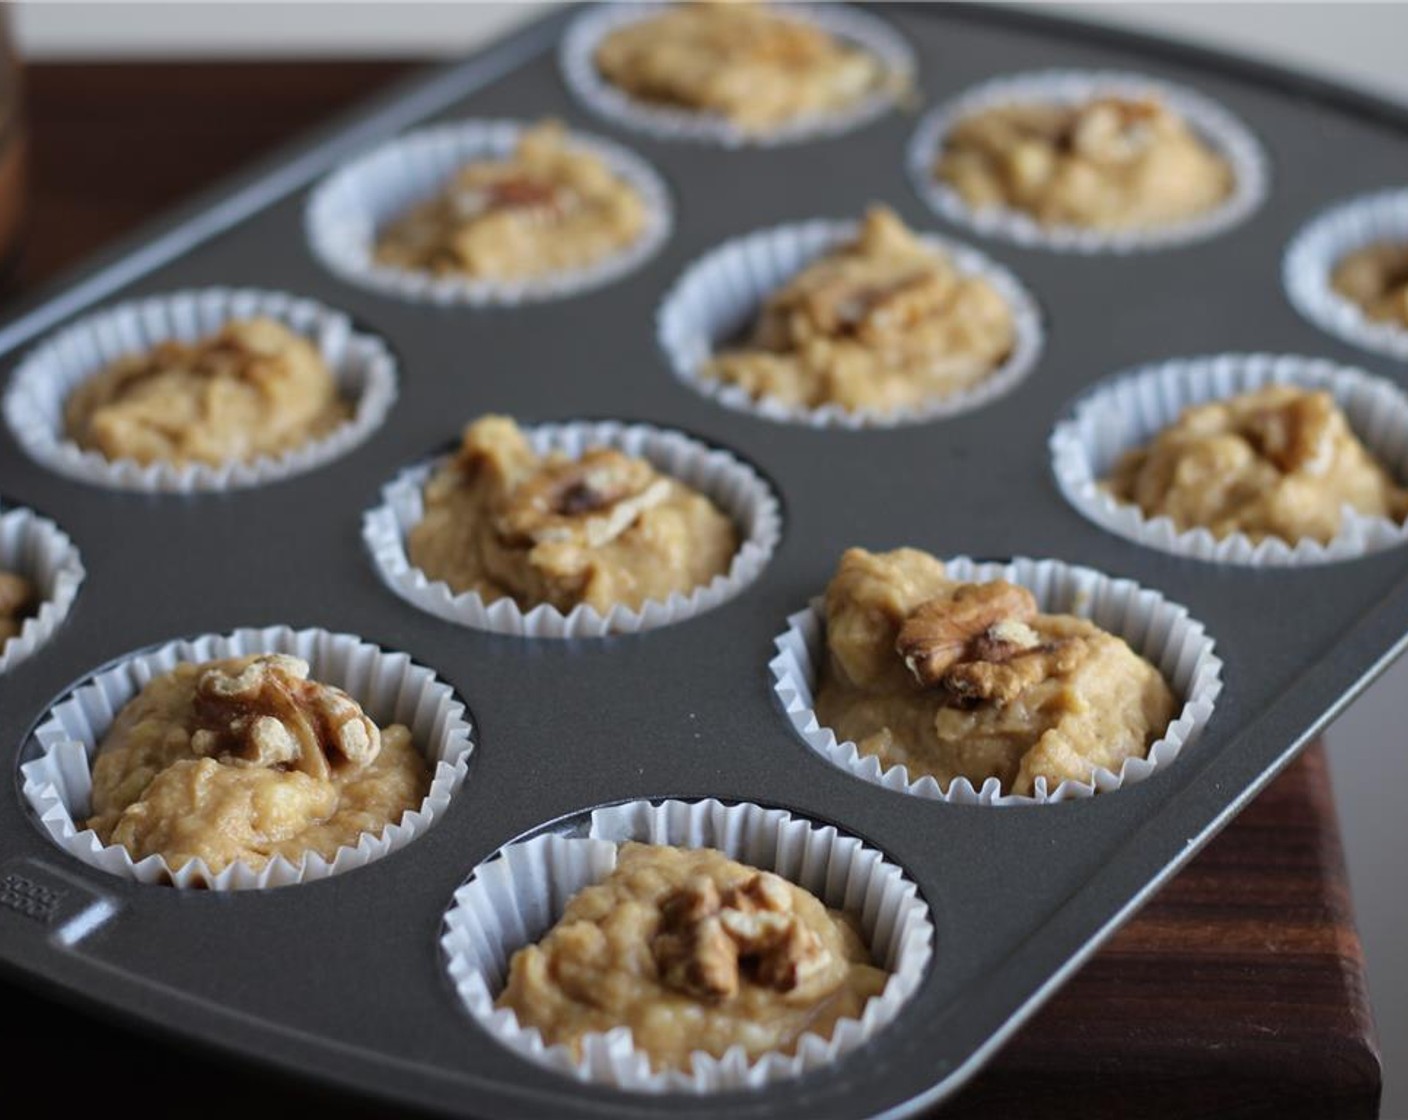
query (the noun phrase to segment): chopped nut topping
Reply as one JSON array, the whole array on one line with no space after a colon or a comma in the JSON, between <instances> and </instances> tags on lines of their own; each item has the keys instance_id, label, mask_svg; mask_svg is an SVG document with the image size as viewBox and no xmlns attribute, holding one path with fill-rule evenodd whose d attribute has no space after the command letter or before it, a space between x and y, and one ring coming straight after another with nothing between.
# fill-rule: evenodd
<instances>
[{"instance_id":1,"label":"chopped nut topping","mask_svg":"<svg viewBox=\"0 0 1408 1120\"><path fill-rule=\"evenodd\" d=\"M829 954L814 931L807 929L792 912L792 896L784 880L761 871L739 885L720 893L712 880L699 876L669 895L661 902L661 922L651 947L663 984L705 1001L720 1002L736 995L743 975L755 983L780 992L790 992L827 968Z\"/></svg>"},{"instance_id":2,"label":"chopped nut topping","mask_svg":"<svg viewBox=\"0 0 1408 1120\"><path fill-rule=\"evenodd\" d=\"M252 659L236 673L218 665L205 671L197 681L195 703L198 725L191 735L191 747L197 755L223 757L237 765L300 770L324 781L335 767L365 767L379 754L381 742L379 729L352 698L337 688L308 679L309 663L284 654L267 654Z\"/></svg>"},{"instance_id":3,"label":"chopped nut topping","mask_svg":"<svg viewBox=\"0 0 1408 1120\"><path fill-rule=\"evenodd\" d=\"M960 585L953 592L925 601L909 613L897 637L896 650L921 686L944 688L958 705L987 701L1000 706L1012 702L1020 693L1057 672L1070 669L1081 654L1071 643L1047 644L1028 623L1038 614L1035 599L1027 589L999 580L986 583Z\"/></svg>"},{"instance_id":4,"label":"chopped nut topping","mask_svg":"<svg viewBox=\"0 0 1408 1120\"><path fill-rule=\"evenodd\" d=\"M1248 419L1247 436L1259 453L1285 474L1302 471L1312 475L1323 474L1330 467L1334 453L1333 427L1334 407L1332 398L1325 392L1317 392L1297 396L1276 407L1260 410Z\"/></svg>"},{"instance_id":5,"label":"chopped nut topping","mask_svg":"<svg viewBox=\"0 0 1408 1120\"><path fill-rule=\"evenodd\" d=\"M644 511L664 501L669 495L669 480L657 476L649 464L606 447L588 450L580 459L562 462L539 472L516 488L501 519L500 529L508 539L542 543L577 540L594 549L614 540L633 525Z\"/></svg>"},{"instance_id":6,"label":"chopped nut topping","mask_svg":"<svg viewBox=\"0 0 1408 1120\"><path fill-rule=\"evenodd\" d=\"M572 202L572 193L556 183L524 174L518 174L478 187L466 187L453 193L449 200L457 218L468 220L493 211L513 211L537 221L549 222L560 218Z\"/></svg>"},{"instance_id":7,"label":"chopped nut topping","mask_svg":"<svg viewBox=\"0 0 1408 1120\"><path fill-rule=\"evenodd\" d=\"M1068 135L1064 138L1069 149L1091 159L1111 163L1127 162L1138 158L1153 142L1155 135L1153 125L1162 112L1157 103L1148 100L1136 101L1101 99L1085 107L1073 118Z\"/></svg>"}]
</instances>

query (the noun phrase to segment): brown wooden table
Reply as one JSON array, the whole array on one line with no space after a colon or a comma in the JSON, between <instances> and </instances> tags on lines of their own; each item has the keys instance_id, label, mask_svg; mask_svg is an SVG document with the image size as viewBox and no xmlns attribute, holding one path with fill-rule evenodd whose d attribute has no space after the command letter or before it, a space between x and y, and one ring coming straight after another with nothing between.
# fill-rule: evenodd
<instances>
[{"instance_id":1,"label":"brown wooden table","mask_svg":"<svg viewBox=\"0 0 1408 1120\"><path fill-rule=\"evenodd\" d=\"M946 1116L1198 1117L1375 1116L1380 1092L1379 1060L1323 749L1317 746L1296 762L1049 1003L942 1114ZM402 74L403 63L42 65L28 73L33 162L29 239L11 287L30 288L137 223ZM6 1064L12 1070L44 1068L44 1053L58 1047L79 1060L63 1092L64 1112L104 1108L136 1091L162 1115L191 1115L177 1088L185 1079L206 1079L217 1067L207 1058L174 1055L126 1032L0 986L0 1003L8 1012ZM310 1105L309 1091L257 1074L238 1074L202 1099L202 1116L277 1114ZM363 1111L340 1103L342 1117Z\"/></svg>"}]
</instances>

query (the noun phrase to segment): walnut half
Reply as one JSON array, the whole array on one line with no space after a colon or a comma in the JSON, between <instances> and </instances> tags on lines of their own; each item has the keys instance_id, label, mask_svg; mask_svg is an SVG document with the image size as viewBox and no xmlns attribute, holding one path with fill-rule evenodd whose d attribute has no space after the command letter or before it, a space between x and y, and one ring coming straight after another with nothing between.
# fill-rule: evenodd
<instances>
[{"instance_id":1,"label":"walnut half","mask_svg":"<svg viewBox=\"0 0 1408 1120\"><path fill-rule=\"evenodd\" d=\"M721 893L711 879L698 875L666 896L661 903L661 921L652 943L652 952L663 984L708 1002L721 1002L737 995L742 977L779 992L790 992L829 967L830 955L815 932L804 925L793 912L791 892L784 880L770 873L760 872Z\"/></svg>"},{"instance_id":2,"label":"walnut half","mask_svg":"<svg viewBox=\"0 0 1408 1120\"><path fill-rule=\"evenodd\" d=\"M300 770L319 780L327 780L335 769L362 769L377 757L381 743L379 729L352 698L339 689L308 679L310 665L301 659L281 654L266 654L252 658L237 669L219 663L205 670L197 681L195 703L197 726L191 737L191 747L198 755L224 758L236 765Z\"/></svg>"},{"instance_id":3,"label":"walnut half","mask_svg":"<svg viewBox=\"0 0 1408 1120\"><path fill-rule=\"evenodd\" d=\"M1067 659L1042 656L1060 651L1043 640L1029 624L1038 615L1035 599L1027 589L999 580L986 583L960 585L950 593L925 601L908 614L897 637L896 650L921 686L944 688L956 702L969 704L984 701L1004 705L1066 664Z\"/></svg>"},{"instance_id":4,"label":"walnut half","mask_svg":"<svg viewBox=\"0 0 1408 1120\"><path fill-rule=\"evenodd\" d=\"M609 448L591 448L578 459L545 465L515 487L500 518L498 527L508 540L537 544L574 542L596 549L613 541L633 525L644 512L669 497L669 480L658 476L650 464Z\"/></svg>"}]
</instances>

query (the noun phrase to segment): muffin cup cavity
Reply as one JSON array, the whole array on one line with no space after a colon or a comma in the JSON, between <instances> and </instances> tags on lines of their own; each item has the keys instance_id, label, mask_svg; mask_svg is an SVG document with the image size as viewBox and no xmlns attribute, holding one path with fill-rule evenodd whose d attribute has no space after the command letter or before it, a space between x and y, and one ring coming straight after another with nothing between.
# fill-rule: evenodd
<instances>
[{"instance_id":1,"label":"muffin cup cavity","mask_svg":"<svg viewBox=\"0 0 1408 1120\"><path fill-rule=\"evenodd\" d=\"M315 302L282 292L208 287L124 303L86 316L37 345L18 366L4 399L4 412L11 434L30 457L55 472L95 485L131 491L184 493L231 490L275 482L324 465L362 444L385 419L397 397L396 365L381 339L357 331L347 316ZM116 359L149 350L165 341L195 342L220 330L229 320L269 317L315 344L343 396L354 404L351 417L329 434L275 456L219 465L161 462L144 465L132 459L110 460L97 451L83 450L65 432L64 403L72 391Z\"/></svg>"},{"instance_id":2,"label":"muffin cup cavity","mask_svg":"<svg viewBox=\"0 0 1408 1120\"><path fill-rule=\"evenodd\" d=\"M35 586L40 597L38 608L23 623L19 634L0 644L0 675L20 664L47 642L68 616L85 576L85 570L78 550L69 537L54 523L28 509L0 507L0 569L22 576Z\"/></svg>"},{"instance_id":3,"label":"muffin cup cavity","mask_svg":"<svg viewBox=\"0 0 1408 1120\"><path fill-rule=\"evenodd\" d=\"M850 106L829 112L807 114L766 132L745 130L721 115L647 103L616 87L598 72L593 58L600 43L616 30L662 14L670 5L661 3L607 4L589 9L574 20L565 33L559 49L559 64L566 84L580 101L602 118L659 139L707 143L732 148L777 146L837 136L884 116L909 87L917 68L914 55L906 40L884 21L857 8L841 5L781 3L771 5L779 14L805 22L877 57L892 80Z\"/></svg>"},{"instance_id":4,"label":"muffin cup cavity","mask_svg":"<svg viewBox=\"0 0 1408 1120\"><path fill-rule=\"evenodd\" d=\"M1032 247L1085 254L1122 253L1171 248L1215 237L1240 224L1259 208L1267 193L1269 172L1263 148L1245 124L1218 103L1190 89L1137 74L1123 72L1054 70L1021 74L987 81L924 115L908 148L908 170L916 192L937 215L984 235ZM1179 116L1230 165L1233 177L1232 194L1216 209L1163 227L1140 230L1104 231L1072 225L1046 226L1019 209L1002 206L972 208L957 191L935 176L934 166L954 125L975 113L1014 103L1080 104L1099 97L1138 97L1155 95Z\"/></svg>"},{"instance_id":5,"label":"muffin cup cavity","mask_svg":"<svg viewBox=\"0 0 1408 1120\"><path fill-rule=\"evenodd\" d=\"M740 386L707 377L702 369L719 347L738 338L756 318L767 298L818 258L855 237L860 224L853 221L812 220L756 231L725 242L688 266L667 295L657 317L657 336L677 379L723 406L778 422L802 424L816 428L884 428L935 420L978 409L1014 389L1034 368L1044 344L1044 329L1038 303L1012 272L967 245L929 233L920 238L927 247L946 255L961 274L981 277L994 287L1012 311L1015 333L1014 349L1005 361L972 388L914 406L893 410L849 410L833 403L819 408L798 408L769 397L755 398Z\"/></svg>"},{"instance_id":6,"label":"muffin cup cavity","mask_svg":"<svg viewBox=\"0 0 1408 1120\"><path fill-rule=\"evenodd\" d=\"M382 502L363 516L363 538L381 579L398 595L420 609L459 625L506 635L534 638L591 638L639 632L677 623L725 603L758 577L781 538L781 510L776 495L756 471L726 451L710 447L682 433L641 425L612 422L580 422L537 425L524 431L539 456L555 451L576 459L591 447L606 446L645 460L663 472L710 498L735 523L741 542L728 571L687 594L675 593L665 600L649 600L637 610L620 604L604 614L584 603L566 613L546 603L525 611L508 597L489 603L477 592L456 593L442 580L432 580L410 562L405 539L424 516L423 487L444 459L409 466L382 489Z\"/></svg>"},{"instance_id":7,"label":"muffin cup cavity","mask_svg":"<svg viewBox=\"0 0 1408 1120\"><path fill-rule=\"evenodd\" d=\"M479 867L454 896L441 941L448 975L466 1009L486 1032L517 1054L577 1080L643 1092L707 1092L758 1087L827 1066L863 1044L891 1022L920 985L934 953L934 929L927 905L897 866L859 840L777 809L703 801L633 802L593 811L587 837L543 835L507 846ZM547 1046L537 1030L521 1027L513 1010L494 1008L494 1000L505 985L512 953L544 936L575 893L607 877L616 865L617 843L629 840L685 847L711 847L740 862L775 872L814 894L827 905L856 914L873 958L892 973L883 991L868 1002L861 1018L840 1020L830 1040L804 1034L794 1055L770 1053L750 1063L742 1047L731 1048L721 1059L696 1050L690 1071L652 1072L646 1054L635 1049L629 1027L586 1035L578 1061L565 1045Z\"/></svg>"},{"instance_id":8,"label":"muffin cup cavity","mask_svg":"<svg viewBox=\"0 0 1408 1120\"><path fill-rule=\"evenodd\" d=\"M1345 510L1340 532L1327 544L1307 537L1293 543L1272 536L1257 543L1241 532L1219 538L1203 527L1180 531L1167 516L1147 518L1138 506L1117 499L1099 486L1123 452L1147 443L1189 407L1279 384L1329 391L1356 436L1400 483L1408 481L1408 396L1387 380L1325 360L1292 355L1225 354L1181 359L1141 367L1106 381L1081 398L1055 427L1050 438L1053 471L1063 496L1083 515L1106 530L1148 547L1201 560L1257 567L1314 565L1346 560L1403 544L1408 538L1408 524Z\"/></svg>"},{"instance_id":9,"label":"muffin cup cavity","mask_svg":"<svg viewBox=\"0 0 1408 1120\"><path fill-rule=\"evenodd\" d=\"M317 629L294 630L282 626L176 641L128 657L80 684L49 712L33 733L38 756L21 766L22 793L49 837L70 855L105 872L143 883L230 890L278 887L326 878L363 866L406 846L442 816L466 775L473 746L472 727L464 707L449 686L404 653L389 653L356 637ZM311 851L295 863L279 855L259 869L237 862L214 875L200 859L173 870L160 854L135 861L123 846L104 843L81 823L90 815L92 759L120 709L152 679L181 663L264 653L286 653L309 661L313 678L346 690L381 727L397 721L411 729L415 744L432 768L432 783L420 806L387 825L380 834L365 831L354 846L343 846L330 861Z\"/></svg>"},{"instance_id":10,"label":"muffin cup cavity","mask_svg":"<svg viewBox=\"0 0 1408 1120\"><path fill-rule=\"evenodd\" d=\"M1331 276L1338 263L1348 254L1378 242L1408 243L1408 190L1396 189L1359 197L1327 210L1302 230L1290 244L1283 260L1283 283L1289 299L1302 316L1322 330L1355 345L1408 362L1408 326L1370 320L1356 303L1332 289Z\"/></svg>"},{"instance_id":11,"label":"muffin cup cavity","mask_svg":"<svg viewBox=\"0 0 1408 1120\"><path fill-rule=\"evenodd\" d=\"M876 757L860 753L855 742L842 741L819 721L813 702L826 656L824 604L820 598L788 618L787 629L774 641L777 653L769 665L775 691L787 720L804 743L827 761L868 782L893 791L956 804L998 806L1038 805L1101 795L1144 780L1173 764L1183 750L1194 744L1210 718L1222 685L1222 662L1214 653L1214 641L1187 609L1130 580L1054 560L1018 558L1007 564L977 562L965 556L943 561L950 577L967 581L1007 580L1030 589L1043 613L1065 613L1087 618L1113 635L1123 638L1135 652L1157 667L1181 702L1176 715L1143 759L1128 758L1117 773L1100 767L1089 782L1067 780L1050 790L1039 776L1033 796L1004 794L997 778L989 777L977 789L967 778L957 778L945 789L930 775L912 777L902 764L885 769Z\"/></svg>"},{"instance_id":12,"label":"muffin cup cavity","mask_svg":"<svg viewBox=\"0 0 1408 1120\"><path fill-rule=\"evenodd\" d=\"M504 159L512 155L528 126L509 120L473 120L421 129L393 140L349 162L325 179L311 195L305 215L305 232L314 255L339 279L395 298L438 305L507 306L568 297L610 284L645 264L667 242L674 223L669 191L660 176L640 157L617 143L573 130L569 136L569 145L598 157L643 200L647 212L646 227L634 242L588 266L539 277L511 280L450 276L378 264L374 254L377 232L383 225L442 189L460 167L472 161Z\"/></svg>"}]
</instances>

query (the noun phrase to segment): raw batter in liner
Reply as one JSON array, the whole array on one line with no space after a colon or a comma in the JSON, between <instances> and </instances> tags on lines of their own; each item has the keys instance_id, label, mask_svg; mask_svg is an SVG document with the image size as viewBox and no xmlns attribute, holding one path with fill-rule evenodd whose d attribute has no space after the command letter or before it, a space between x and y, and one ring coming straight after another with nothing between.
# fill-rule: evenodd
<instances>
[{"instance_id":1,"label":"raw batter in liner","mask_svg":"<svg viewBox=\"0 0 1408 1120\"><path fill-rule=\"evenodd\" d=\"M810 264L767 300L747 344L718 354L703 369L704 376L740 386L752 396L806 409L836 404L847 410L887 411L946 397L979 384L1008 358L1016 341L1012 309L985 278L959 273L944 254L925 245L888 208L871 208L854 239Z\"/></svg>"},{"instance_id":2,"label":"raw batter in liner","mask_svg":"<svg viewBox=\"0 0 1408 1120\"><path fill-rule=\"evenodd\" d=\"M611 876L573 896L557 924L536 944L520 949L512 958L507 986L496 1005L514 1010L522 1027L539 1029L548 1044L566 1044L580 1057L582 1035L627 1026L654 1069L689 1070L693 1050L720 1056L732 1045L741 1045L751 1060L773 1051L791 1054L804 1032L829 1038L838 1020L860 1016L868 999L881 993L889 975L873 965L851 916L829 909L808 892L777 876L728 859L720 851L625 843Z\"/></svg>"},{"instance_id":3,"label":"raw batter in liner","mask_svg":"<svg viewBox=\"0 0 1408 1120\"><path fill-rule=\"evenodd\" d=\"M1004 207L1027 213L1044 225L1068 225L1108 231L1149 229L1177 224L1213 210L1230 195L1234 181L1228 162L1205 143L1176 113L1153 97L1140 100L1104 97L1075 105L1027 103L1005 105L977 112L957 123L947 138L935 169L938 178L950 184L972 208Z\"/></svg>"},{"instance_id":4,"label":"raw batter in liner","mask_svg":"<svg viewBox=\"0 0 1408 1120\"><path fill-rule=\"evenodd\" d=\"M37 590L30 581L15 573L0 569L0 649L10 639L19 634L26 618L34 613L38 597Z\"/></svg>"},{"instance_id":5,"label":"raw batter in liner","mask_svg":"<svg viewBox=\"0 0 1408 1120\"><path fill-rule=\"evenodd\" d=\"M122 844L135 861L159 853L175 871L192 859L201 859L215 875L235 861L257 869L278 854L296 864L307 851L331 859L339 848L355 844L363 833L377 834L422 803L431 782L427 763L412 744L410 731L399 723L380 729L344 691L308 679L308 663L285 654L267 654L183 665L153 679L120 711L93 761L92 817L87 823L105 844Z\"/></svg>"},{"instance_id":6,"label":"raw batter in liner","mask_svg":"<svg viewBox=\"0 0 1408 1120\"><path fill-rule=\"evenodd\" d=\"M758 3L685 3L612 32L597 46L594 61L602 77L637 100L716 115L750 133L765 133L797 119L846 109L891 81L879 59L806 22Z\"/></svg>"},{"instance_id":7,"label":"raw batter in liner","mask_svg":"<svg viewBox=\"0 0 1408 1120\"><path fill-rule=\"evenodd\" d=\"M445 581L455 593L477 592L489 603L508 596L526 611L545 602L566 613L584 602L604 614L618 604L637 609L648 600L664 600L676 592L686 595L728 571L739 544L735 525L709 499L643 461L604 447L590 448L577 460L558 453L538 457L512 419L487 415L467 427L459 453L435 473L424 488L424 518L407 534L408 559L431 579Z\"/></svg>"},{"instance_id":8,"label":"raw batter in liner","mask_svg":"<svg viewBox=\"0 0 1408 1120\"><path fill-rule=\"evenodd\" d=\"M1332 288L1342 296L1359 306L1368 319L1408 328L1408 243L1379 242L1348 253L1337 265L1332 275Z\"/></svg>"},{"instance_id":9,"label":"raw batter in liner","mask_svg":"<svg viewBox=\"0 0 1408 1120\"><path fill-rule=\"evenodd\" d=\"M1305 537L1327 543L1340 531L1346 506L1364 515L1401 520L1408 515L1408 496L1356 437L1329 393L1284 385L1271 385L1249 393L1188 408L1146 446L1124 453L1104 485L1115 498L1137 505L1146 517L1168 516L1181 532L1201 526L1220 538L1238 532L1255 541L1275 536L1293 544Z\"/></svg>"},{"instance_id":10,"label":"raw batter in liner","mask_svg":"<svg viewBox=\"0 0 1408 1120\"><path fill-rule=\"evenodd\" d=\"M815 703L819 722L887 768L902 763L913 781L930 774L943 789L960 776L979 788L988 777L997 777L1005 794L1032 795L1036 778L1045 777L1048 793L1066 779L1088 783L1097 767L1118 773L1125 759L1144 756L1172 719L1175 698L1160 673L1119 638L1076 616L1040 614L1029 590L1006 582L964 583L948 578L941 562L926 553L908 548L877 554L854 548L846 551L826 593L826 654Z\"/></svg>"},{"instance_id":11,"label":"raw batter in liner","mask_svg":"<svg viewBox=\"0 0 1408 1120\"><path fill-rule=\"evenodd\" d=\"M167 340L146 353L120 358L77 387L64 403L67 435L84 449L97 451L110 460L221 465L281 454L325 436L348 419L350 408L340 397L333 375L312 343L272 319L231 320L219 332L193 343Z\"/></svg>"},{"instance_id":12,"label":"raw batter in liner","mask_svg":"<svg viewBox=\"0 0 1408 1120\"><path fill-rule=\"evenodd\" d=\"M587 267L629 247L644 234L648 216L645 200L598 156L572 144L564 127L547 121L523 132L514 153L507 158L479 160L465 164L436 195L412 208L379 233L375 251L377 264L446 276L460 275L492 280L524 280Z\"/></svg>"}]
</instances>

